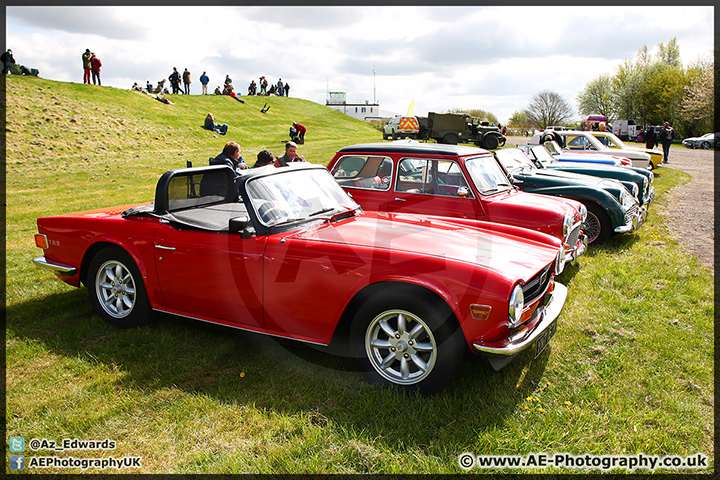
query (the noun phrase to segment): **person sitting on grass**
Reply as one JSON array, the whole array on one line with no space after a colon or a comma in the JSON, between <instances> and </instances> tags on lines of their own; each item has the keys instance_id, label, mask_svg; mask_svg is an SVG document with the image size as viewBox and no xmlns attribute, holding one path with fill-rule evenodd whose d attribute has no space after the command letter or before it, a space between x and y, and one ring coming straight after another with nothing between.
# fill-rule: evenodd
<instances>
[{"instance_id":1,"label":"person sitting on grass","mask_svg":"<svg viewBox=\"0 0 720 480\"><path fill-rule=\"evenodd\" d=\"M301 156L297 154L297 144L291 141L286 143L285 148L285 154L281 156L276 158L275 165L277 167L283 167L287 166L291 162L305 162L306 160Z\"/></svg>"},{"instance_id":2,"label":"person sitting on grass","mask_svg":"<svg viewBox=\"0 0 720 480\"><path fill-rule=\"evenodd\" d=\"M270 165L274 165L275 157L273 153L266 149L264 149L257 153L257 160L255 164L254 164L252 168L257 168Z\"/></svg>"},{"instance_id":3,"label":"person sitting on grass","mask_svg":"<svg viewBox=\"0 0 720 480\"><path fill-rule=\"evenodd\" d=\"M215 122L212 113L208 113L205 120L204 128L212 131L221 135L226 135L228 128L228 124L220 124Z\"/></svg>"},{"instance_id":4,"label":"person sitting on grass","mask_svg":"<svg viewBox=\"0 0 720 480\"><path fill-rule=\"evenodd\" d=\"M210 160L210 165L227 165L232 167L234 171L242 170L248 168L247 164L244 163L243 159L240 155L240 145L233 141L226 142L226 144L221 153L216 157Z\"/></svg>"}]
</instances>

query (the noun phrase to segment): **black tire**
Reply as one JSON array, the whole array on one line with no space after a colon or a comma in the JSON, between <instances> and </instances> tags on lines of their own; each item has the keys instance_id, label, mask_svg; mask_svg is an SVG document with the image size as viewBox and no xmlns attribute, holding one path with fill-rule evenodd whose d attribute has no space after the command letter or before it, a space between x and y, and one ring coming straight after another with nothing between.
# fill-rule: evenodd
<instances>
[{"instance_id":1,"label":"black tire","mask_svg":"<svg viewBox=\"0 0 720 480\"><path fill-rule=\"evenodd\" d=\"M654 170L655 168L655 166L653 162L651 161L649 161L648 165L648 169L650 170Z\"/></svg>"},{"instance_id":2,"label":"black tire","mask_svg":"<svg viewBox=\"0 0 720 480\"><path fill-rule=\"evenodd\" d=\"M701 147L701 148L706 150L710 148L710 143L705 141L706 142L702 142Z\"/></svg>"},{"instance_id":3,"label":"black tire","mask_svg":"<svg viewBox=\"0 0 720 480\"><path fill-rule=\"evenodd\" d=\"M496 149L499 145L499 139L494 135L487 135L483 138L484 148L490 150Z\"/></svg>"},{"instance_id":4,"label":"black tire","mask_svg":"<svg viewBox=\"0 0 720 480\"><path fill-rule=\"evenodd\" d=\"M116 246L109 246L104 248L95 255L89 265L87 284L90 301L96 312L107 322L121 328L135 327L148 323L152 318L152 311L140 272L132 258L125 250Z\"/></svg>"},{"instance_id":5,"label":"black tire","mask_svg":"<svg viewBox=\"0 0 720 480\"><path fill-rule=\"evenodd\" d=\"M395 140L399 139L398 138L398 136L397 132L393 131L392 135L392 139Z\"/></svg>"},{"instance_id":6,"label":"black tire","mask_svg":"<svg viewBox=\"0 0 720 480\"><path fill-rule=\"evenodd\" d=\"M610 236L612 229L609 217L602 207L594 203L589 202L585 204L587 208L587 217L583 229L587 237L589 245L599 245L605 242Z\"/></svg>"},{"instance_id":7,"label":"black tire","mask_svg":"<svg viewBox=\"0 0 720 480\"><path fill-rule=\"evenodd\" d=\"M416 391L428 395L436 393L446 387L454 378L461 364L467 348L463 334L452 312L447 305L431 297L406 288L390 289L380 291L362 304L355 314L351 327L350 337L351 349L360 366L366 380L371 383L397 387L405 391Z\"/></svg>"},{"instance_id":8,"label":"black tire","mask_svg":"<svg viewBox=\"0 0 720 480\"><path fill-rule=\"evenodd\" d=\"M458 136L454 134L450 133L451 134L447 134L443 137L443 141L442 143L454 145L457 145L459 140Z\"/></svg>"},{"instance_id":9,"label":"black tire","mask_svg":"<svg viewBox=\"0 0 720 480\"><path fill-rule=\"evenodd\" d=\"M388 134L384 133L383 134L383 140L388 140L389 138Z\"/></svg>"}]
</instances>

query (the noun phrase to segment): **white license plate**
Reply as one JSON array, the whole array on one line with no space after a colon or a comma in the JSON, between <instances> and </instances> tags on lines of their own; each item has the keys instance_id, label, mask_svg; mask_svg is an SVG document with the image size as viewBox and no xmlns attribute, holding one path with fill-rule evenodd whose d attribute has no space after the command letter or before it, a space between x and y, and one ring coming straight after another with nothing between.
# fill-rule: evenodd
<instances>
[{"instance_id":1,"label":"white license plate","mask_svg":"<svg viewBox=\"0 0 720 480\"><path fill-rule=\"evenodd\" d=\"M537 339L533 346L534 350L534 356L536 359L549 343L552 338L556 332L557 328L557 319L555 319L550 325Z\"/></svg>"}]
</instances>

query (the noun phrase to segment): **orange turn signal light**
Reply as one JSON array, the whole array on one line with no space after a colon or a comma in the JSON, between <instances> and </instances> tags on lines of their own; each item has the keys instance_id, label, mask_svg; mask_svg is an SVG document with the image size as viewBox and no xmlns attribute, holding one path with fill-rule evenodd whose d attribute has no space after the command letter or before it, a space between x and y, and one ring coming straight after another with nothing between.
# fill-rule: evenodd
<instances>
[{"instance_id":1,"label":"orange turn signal light","mask_svg":"<svg viewBox=\"0 0 720 480\"><path fill-rule=\"evenodd\" d=\"M486 320L489 318L492 307L486 305L482 305L472 304L470 307L471 314L474 319L479 320Z\"/></svg>"},{"instance_id":2,"label":"orange turn signal light","mask_svg":"<svg viewBox=\"0 0 720 480\"><path fill-rule=\"evenodd\" d=\"M46 235L37 233L34 236L36 246L40 248L45 249L49 248L49 245L48 240Z\"/></svg>"}]
</instances>

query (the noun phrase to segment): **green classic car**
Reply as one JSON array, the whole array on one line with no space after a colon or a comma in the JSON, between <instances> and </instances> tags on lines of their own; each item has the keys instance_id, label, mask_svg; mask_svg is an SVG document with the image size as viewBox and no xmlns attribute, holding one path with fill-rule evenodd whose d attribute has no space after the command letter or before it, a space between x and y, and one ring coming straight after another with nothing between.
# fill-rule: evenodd
<instances>
[{"instance_id":1,"label":"green classic car","mask_svg":"<svg viewBox=\"0 0 720 480\"><path fill-rule=\"evenodd\" d=\"M547 142L542 145L523 145L519 146L533 161L537 167L586 175L590 175L598 177L617 180L624 184L633 194L641 205L648 207L654 199L655 189L651 184L654 179L654 173L644 168L606 165L590 163L568 162L560 162L551 154L555 151L560 152L560 147L554 142Z\"/></svg>"},{"instance_id":2,"label":"green classic car","mask_svg":"<svg viewBox=\"0 0 720 480\"><path fill-rule=\"evenodd\" d=\"M592 176L539 167L519 148L504 148L494 152L495 157L506 170L512 183L525 192L550 195L573 199L584 204L587 209L587 217L583 228L589 244L600 244L607 240L611 234L631 232L641 227L646 219L647 209L639 203L633 194L620 181Z\"/></svg>"}]
</instances>

